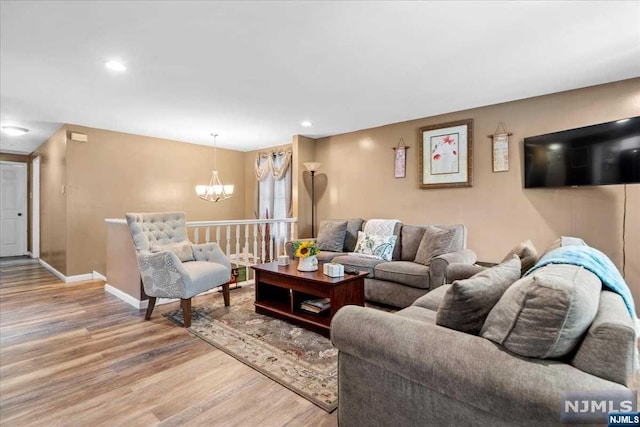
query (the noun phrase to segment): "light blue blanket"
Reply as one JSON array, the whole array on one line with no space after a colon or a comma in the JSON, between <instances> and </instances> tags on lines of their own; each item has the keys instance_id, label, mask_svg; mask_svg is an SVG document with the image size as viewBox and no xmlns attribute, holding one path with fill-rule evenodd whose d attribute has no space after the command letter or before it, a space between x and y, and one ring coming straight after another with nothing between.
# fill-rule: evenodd
<instances>
[{"instance_id":1,"label":"light blue blanket","mask_svg":"<svg viewBox=\"0 0 640 427\"><path fill-rule=\"evenodd\" d=\"M636 314L634 301L630 290L624 279L614 264L606 255L594 248L587 246L580 246L572 245L570 246L564 246L551 251L544 256L529 270L524 275L529 275L537 269L549 264L568 264L581 266L595 274L609 290L619 294L622 298L635 323L637 317Z\"/></svg>"}]
</instances>

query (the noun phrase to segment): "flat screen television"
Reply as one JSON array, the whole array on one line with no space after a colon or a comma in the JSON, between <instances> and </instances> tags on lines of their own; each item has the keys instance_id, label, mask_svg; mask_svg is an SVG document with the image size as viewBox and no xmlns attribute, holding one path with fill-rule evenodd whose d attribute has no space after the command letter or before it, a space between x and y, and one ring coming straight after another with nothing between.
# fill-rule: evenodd
<instances>
[{"instance_id":1,"label":"flat screen television","mask_svg":"<svg viewBox=\"0 0 640 427\"><path fill-rule=\"evenodd\" d=\"M525 138L524 143L524 180L525 188L602 185L640 183L640 116L622 120Z\"/></svg>"}]
</instances>

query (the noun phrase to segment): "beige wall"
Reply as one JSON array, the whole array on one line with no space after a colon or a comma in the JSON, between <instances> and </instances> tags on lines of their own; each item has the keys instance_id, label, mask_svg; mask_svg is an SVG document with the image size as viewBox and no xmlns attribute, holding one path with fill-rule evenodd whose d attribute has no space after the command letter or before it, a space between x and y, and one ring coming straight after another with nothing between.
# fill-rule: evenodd
<instances>
[{"instance_id":1,"label":"beige wall","mask_svg":"<svg viewBox=\"0 0 640 427\"><path fill-rule=\"evenodd\" d=\"M67 276L67 251L66 247L67 239L67 205L66 178L67 170L66 147L66 128L62 127L32 154L41 156L40 173L41 180L40 193L40 211L41 215L40 232L40 258L63 274Z\"/></svg>"},{"instance_id":2,"label":"beige wall","mask_svg":"<svg viewBox=\"0 0 640 427\"><path fill-rule=\"evenodd\" d=\"M293 136L293 151L294 155L293 162L292 196L293 210L293 217L298 218L297 229L298 237L311 237L311 176L304 166L305 162L315 161L316 140L299 135ZM321 169L316 175L316 202L318 202L320 196L326 186L326 180L323 176L325 171ZM316 210L316 231L317 233L318 217ZM342 158L335 161L341 162Z\"/></svg>"},{"instance_id":3,"label":"beige wall","mask_svg":"<svg viewBox=\"0 0 640 427\"><path fill-rule=\"evenodd\" d=\"M43 196L43 228L42 243L43 249L54 246L64 252L65 238L59 239L59 232L66 236L66 259L56 260L55 268L67 275L83 274L95 271L105 274L107 230L104 218L123 218L125 212L141 212L175 210L184 210L189 221L235 219L244 217L244 169L236 167L243 164L245 153L218 148L217 165L222 183L233 183L240 194L226 201L214 204L199 199L194 192L195 184L208 184L213 166L213 148L204 146L70 125L65 130L83 133L88 136L88 142L84 143L69 140L64 151L66 133L63 129L37 150L43 154L42 168ZM56 204L53 213L50 200L56 188L60 199L60 185L66 182L67 191L66 206ZM56 242L52 242L50 224L56 222ZM66 159L66 176L57 172ZM52 162L58 169L52 170ZM43 254L51 252L49 248Z\"/></svg>"},{"instance_id":4,"label":"beige wall","mask_svg":"<svg viewBox=\"0 0 640 427\"><path fill-rule=\"evenodd\" d=\"M513 245L530 238L541 251L560 235L579 236L611 257L618 267L622 267L622 222L625 185L591 187L524 190L523 185L523 138L546 133L640 115L640 78L625 81L389 125L321 139L316 142L315 159L323 163L321 172L326 174L327 189L318 199L319 219L342 217L383 218L397 218L408 224L465 223L469 230L468 246L476 251L480 261L499 261ZM418 129L423 126L468 118L474 119L473 164L473 187L465 188L420 190ZM627 185L626 278L640 308L640 215L640 185ZM493 133L499 122L503 122L508 131L513 132L510 142L510 171L503 173L492 173L491 141L487 136ZM408 146L407 177L399 180L393 177L393 148L402 136Z\"/></svg>"}]
</instances>

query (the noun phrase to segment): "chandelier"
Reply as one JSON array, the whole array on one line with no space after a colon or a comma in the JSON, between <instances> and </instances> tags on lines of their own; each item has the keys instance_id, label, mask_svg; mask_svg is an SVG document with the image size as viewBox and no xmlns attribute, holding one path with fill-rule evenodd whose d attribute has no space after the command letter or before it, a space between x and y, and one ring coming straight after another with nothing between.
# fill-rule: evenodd
<instances>
[{"instance_id":1,"label":"chandelier","mask_svg":"<svg viewBox=\"0 0 640 427\"><path fill-rule=\"evenodd\" d=\"M216 165L216 138L219 134L211 134L214 140L214 167L210 181L208 185L197 185L195 188L197 195L202 199L211 202L218 202L229 198L232 196L234 189L234 185L223 185L220 181Z\"/></svg>"}]
</instances>

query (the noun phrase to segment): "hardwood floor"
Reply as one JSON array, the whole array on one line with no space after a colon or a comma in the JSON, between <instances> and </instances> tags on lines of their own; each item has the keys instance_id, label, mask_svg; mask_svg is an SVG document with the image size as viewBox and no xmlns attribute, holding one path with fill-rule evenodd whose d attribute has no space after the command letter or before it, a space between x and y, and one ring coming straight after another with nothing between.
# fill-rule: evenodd
<instances>
[{"instance_id":1,"label":"hardwood floor","mask_svg":"<svg viewBox=\"0 0 640 427\"><path fill-rule=\"evenodd\" d=\"M157 306L150 321L144 321L144 311L138 311L104 291L104 281L93 281L65 284L36 263L0 267L0 426L63 425L99 426L104 425L148 426L152 425L263 426L333 426L337 424L336 411L330 414L167 320L160 314L179 308L179 303ZM196 304L223 297L219 292L193 299Z\"/></svg>"}]
</instances>

